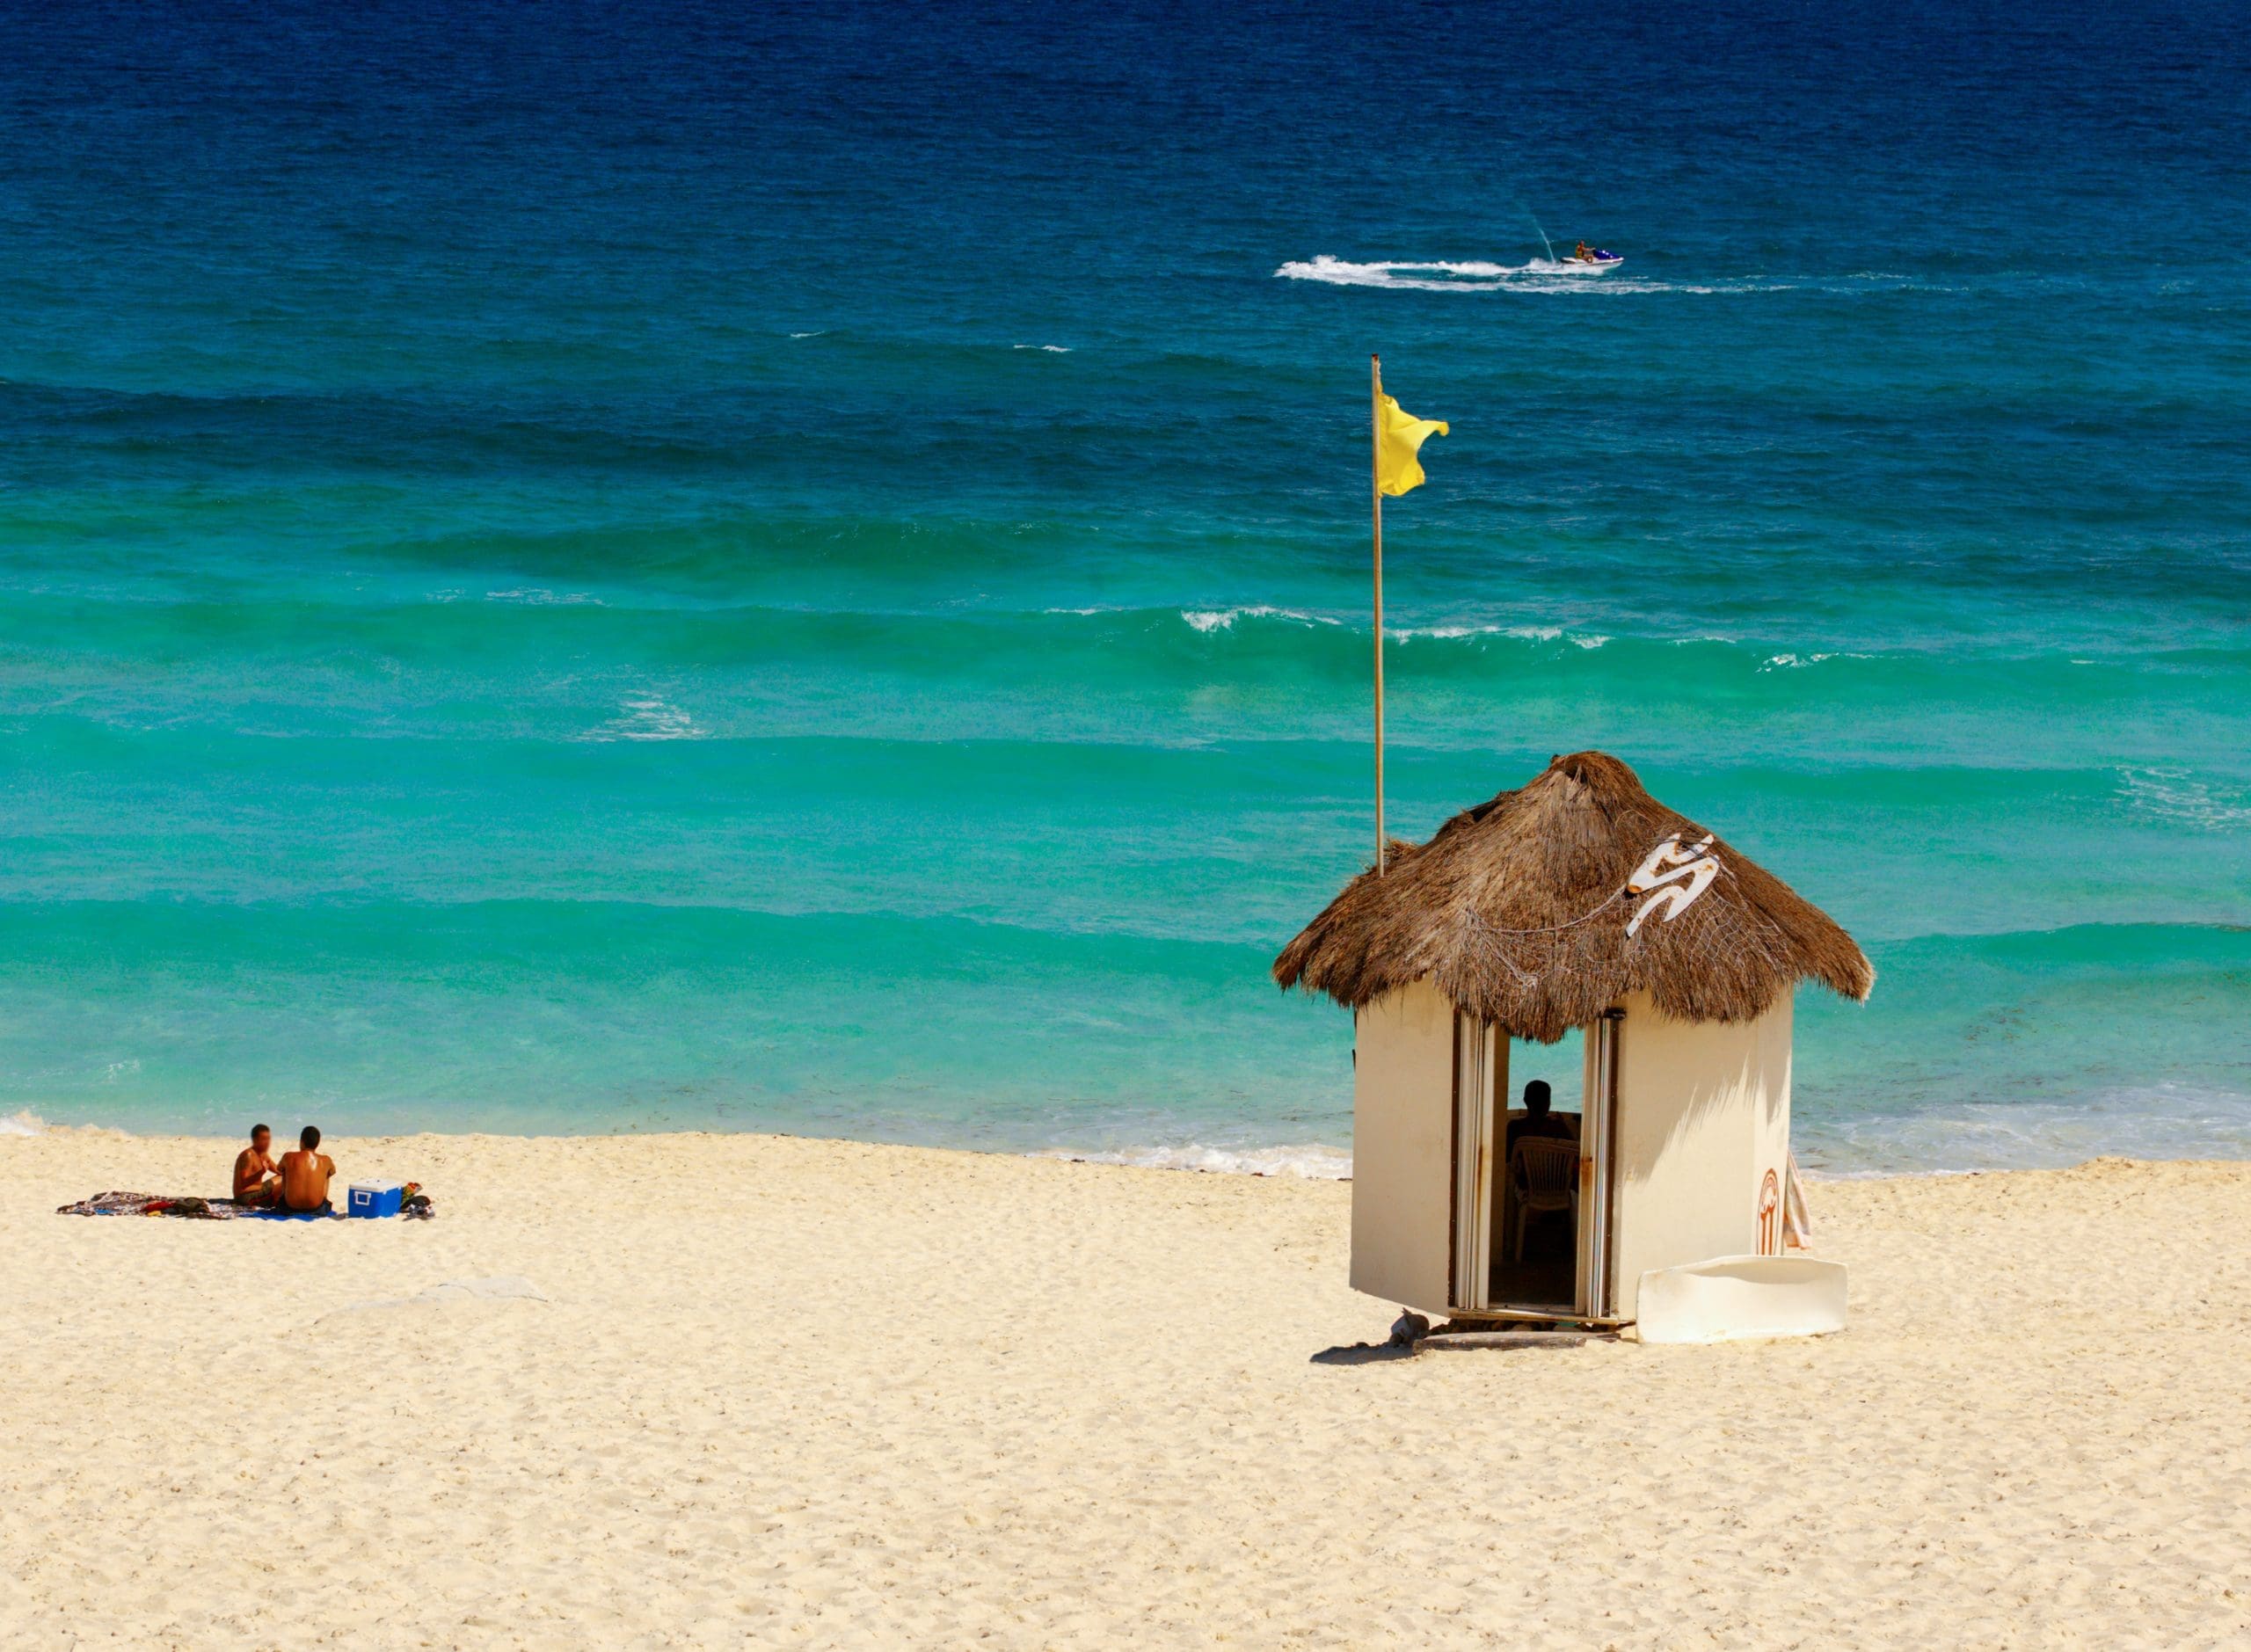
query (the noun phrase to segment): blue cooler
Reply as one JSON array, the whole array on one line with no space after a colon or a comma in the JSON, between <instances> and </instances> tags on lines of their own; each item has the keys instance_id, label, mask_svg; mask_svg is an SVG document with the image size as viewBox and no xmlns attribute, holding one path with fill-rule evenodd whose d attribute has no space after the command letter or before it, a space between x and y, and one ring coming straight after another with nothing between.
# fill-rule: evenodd
<instances>
[{"instance_id":1,"label":"blue cooler","mask_svg":"<svg viewBox=\"0 0 2251 1652\"><path fill-rule=\"evenodd\" d=\"M399 1183L352 1184L348 1190L347 1214L353 1218L380 1218L398 1216L401 1212L404 1197L404 1185Z\"/></svg>"}]
</instances>

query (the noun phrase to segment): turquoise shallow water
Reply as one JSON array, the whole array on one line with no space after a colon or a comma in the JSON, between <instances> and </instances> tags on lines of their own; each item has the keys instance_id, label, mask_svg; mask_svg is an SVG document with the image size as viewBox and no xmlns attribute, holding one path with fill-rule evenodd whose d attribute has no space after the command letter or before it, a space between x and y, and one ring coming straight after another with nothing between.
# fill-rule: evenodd
<instances>
[{"instance_id":1,"label":"turquoise shallow water","mask_svg":"<svg viewBox=\"0 0 2251 1652\"><path fill-rule=\"evenodd\" d=\"M250 1112L339 1130L760 1128L1225 1161L1337 1163L1349 1146L1348 1017L1268 986L1266 961L1368 852L1366 353L1411 411L1454 422L1388 521L1393 824L1417 834L1569 749L1599 745L1838 915L1880 967L1868 1007L1801 998L1800 1143L1832 1170L2049 1162L2099 1151L2251 1153L2251 260L2213 232L2251 206L2233 142L2251 111L2245 42L2225 7L2115 8L2039 20L1902 6L1843 20L1748 5L1657 24L1571 6L1448 12L1373 43L1321 8L1246 11L1222 52L1155 7L1049 8L1036 18L794 6L511 17L397 5L222 15L1 11L0 225L0 1113L231 1132ZM1628 253L1599 283L1542 272L1541 229ZM1337 80L1349 55L1398 121Z\"/></svg>"}]
</instances>

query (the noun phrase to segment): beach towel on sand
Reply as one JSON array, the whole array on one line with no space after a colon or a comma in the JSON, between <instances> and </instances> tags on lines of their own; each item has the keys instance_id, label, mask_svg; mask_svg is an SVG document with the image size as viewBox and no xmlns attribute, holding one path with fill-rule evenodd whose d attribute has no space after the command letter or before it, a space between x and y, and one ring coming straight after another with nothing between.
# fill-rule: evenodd
<instances>
[{"instance_id":1,"label":"beach towel on sand","mask_svg":"<svg viewBox=\"0 0 2251 1652\"><path fill-rule=\"evenodd\" d=\"M58 1213L85 1215L165 1215L202 1219L223 1219L243 1213L231 1201L207 1199L197 1196L163 1196L126 1191L109 1191L58 1208Z\"/></svg>"},{"instance_id":2,"label":"beach towel on sand","mask_svg":"<svg viewBox=\"0 0 2251 1652\"><path fill-rule=\"evenodd\" d=\"M160 1196L125 1191L109 1191L58 1208L58 1213L90 1216L112 1215L166 1216L199 1219L250 1219L280 1220L343 1219L337 1212L284 1212L269 1208L244 1206L226 1199L208 1199L195 1196Z\"/></svg>"}]
</instances>

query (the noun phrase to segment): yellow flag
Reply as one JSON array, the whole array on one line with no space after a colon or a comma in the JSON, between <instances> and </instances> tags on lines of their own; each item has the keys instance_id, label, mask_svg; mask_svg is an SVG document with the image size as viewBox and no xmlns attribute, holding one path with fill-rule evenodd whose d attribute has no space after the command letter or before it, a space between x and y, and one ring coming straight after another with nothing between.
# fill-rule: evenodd
<instances>
[{"instance_id":1,"label":"yellow flag","mask_svg":"<svg viewBox=\"0 0 2251 1652\"><path fill-rule=\"evenodd\" d=\"M1450 432L1446 422L1419 419L1404 412L1389 395L1379 398L1377 457L1376 463L1378 491L1385 496L1398 497L1422 484L1426 478L1417 455L1424 440L1433 433L1443 435Z\"/></svg>"}]
</instances>

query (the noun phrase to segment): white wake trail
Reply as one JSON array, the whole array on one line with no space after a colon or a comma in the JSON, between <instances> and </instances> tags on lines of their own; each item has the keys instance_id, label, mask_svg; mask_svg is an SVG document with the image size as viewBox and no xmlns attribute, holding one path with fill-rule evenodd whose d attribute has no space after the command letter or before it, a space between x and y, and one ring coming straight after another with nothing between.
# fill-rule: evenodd
<instances>
[{"instance_id":1,"label":"white wake trail","mask_svg":"<svg viewBox=\"0 0 2251 1652\"><path fill-rule=\"evenodd\" d=\"M1275 272L1276 278L1366 288L1480 294L1502 293L1674 293L1699 295L1788 291L1797 283L1759 278L1703 283L1669 282L1627 273L1613 267L1605 273L1567 259L1535 258L1518 266L1476 260L1440 259L1352 261L1322 254L1313 258L1285 262Z\"/></svg>"}]
</instances>

